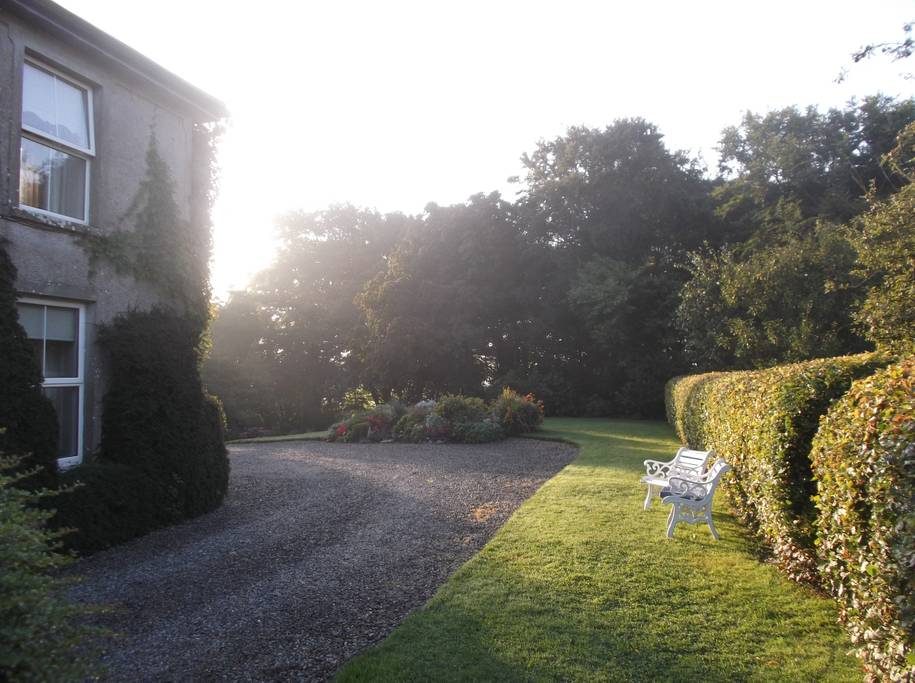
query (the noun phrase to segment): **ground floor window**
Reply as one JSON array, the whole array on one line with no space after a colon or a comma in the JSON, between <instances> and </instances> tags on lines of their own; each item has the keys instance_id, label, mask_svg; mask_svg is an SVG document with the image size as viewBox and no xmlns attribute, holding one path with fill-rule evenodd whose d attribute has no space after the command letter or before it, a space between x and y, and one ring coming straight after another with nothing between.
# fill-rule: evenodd
<instances>
[{"instance_id":1,"label":"ground floor window","mask_svg":"<svg viewBox=\"0 0 915 683\"><path fill-rule=\"evenodd\" d=\"M20 322L25 330L39 360L43 378L43 391L53 404L56 411L59 425L58 463L63 467L75 465L83 459L83 426L85 346L85 307L80 304L39 299L21 299L17 305Z\"/></svg>"}]
</instances>

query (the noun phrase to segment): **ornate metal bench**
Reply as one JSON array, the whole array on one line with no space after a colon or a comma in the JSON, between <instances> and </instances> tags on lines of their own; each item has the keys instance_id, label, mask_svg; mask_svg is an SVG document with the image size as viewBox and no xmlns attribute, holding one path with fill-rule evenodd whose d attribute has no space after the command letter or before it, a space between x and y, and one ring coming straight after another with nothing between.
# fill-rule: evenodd
<instances>
[{"instance_id":1,"label":"ornate metal bench","mask_svg":"<svg viewBox=\"0 0 915 683\"><path fill-rule=\"evenodd\" d=\"M673 538L674 530L679 522L697 524L706 522L715 540L720 539L712 519L712 505L714 494L722 475L731 468L724 460L718 459L706 473L694 477L676 476L670 477L668 486L661 491L662 503L673 505L668 519L667 538Z\"/></svg>"},{"instance_id":2,"label":"ornate metal bench","mask_svg":"<svg viewBox=\"0 0 915 683\"><path fill-rule=\"evenodd\" d=\"M646 511L650 508L653 495L668 486L669 480L672 476L687 475L685 476L700 475L704 473L713 451L697 451L682 446L671 461L667 462L652 460L645 460L646 474L641 478L641 482L647 485L648 489L643 507Z\"/></svg>"}]
</instances>

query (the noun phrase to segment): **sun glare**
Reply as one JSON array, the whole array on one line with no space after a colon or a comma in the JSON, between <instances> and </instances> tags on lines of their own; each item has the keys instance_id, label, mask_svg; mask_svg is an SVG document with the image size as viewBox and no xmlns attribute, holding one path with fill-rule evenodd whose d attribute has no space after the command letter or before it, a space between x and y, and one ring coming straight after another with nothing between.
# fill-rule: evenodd
<instances>
[{"instance_id":1,"label":"sun glare","mask_svg":"<svg viewBox=\"0 0 915 683\"><path fill-rule=\"evenodd\" d=\"M231 117L220 151L221 183L215 214L214 288L218 296L245 285L253 274L268 263L275 247L274 218L290 210L317 210L342 201L386 211L421 212L427 202L459 203L475 192L499 190L510 197L515 189L505 179L520 172L518 158L540 139L558 136L570 125L604 126L621 117L641 116L658 125L670 146L698 153L714 168L715 146L722 128L737 123L742 113L792 105L829 107L878 92L896 96L911 95L911 82L902 77L907 65L883 59L852 65L850 54L865 42L892 38L911 17L909 2L885 2L862 9L853 2L773 2L763 6L722 2L617 4L593 2L341 3L272 2L255 11L238 3L164 1L148 12L115 0L65 0L66 7L227 103ZM850 74L841 85L835 79L846 66Z\"/></svg>"}]
</instances>

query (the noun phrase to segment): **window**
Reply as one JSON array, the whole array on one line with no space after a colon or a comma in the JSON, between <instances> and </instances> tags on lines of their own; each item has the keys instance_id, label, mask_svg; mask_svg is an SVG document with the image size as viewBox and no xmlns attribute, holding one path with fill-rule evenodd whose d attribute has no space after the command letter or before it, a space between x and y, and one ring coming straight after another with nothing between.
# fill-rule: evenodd
<instances>
[{"instance_id":1,"label":"window","mask_svg":"<svg viewBox=\"0 0 915 683\"><path fill-rule=\"evenodd\" d=\"M45 66L26 60L23 71L22 116L22 132L20 156L19 199L20 206L29 210L63 217L80 222L88 222L89 165L94 153L94 139L91 90Z\"/></svg>"},{"instance_id":2,"label":"window","mask_svg":"<svg viewBox=\"0 0 915 683\"><path fill-rule=\"evenodd\" d=\"M43 378L43 392L51 401L56 411L59 425L59 462L62 467L76 464L82 460L83 440L84 333L84 307L76 304L25 299L17 304L20 323L25 330L39 360Z\"/></svg>"}]
</instances>

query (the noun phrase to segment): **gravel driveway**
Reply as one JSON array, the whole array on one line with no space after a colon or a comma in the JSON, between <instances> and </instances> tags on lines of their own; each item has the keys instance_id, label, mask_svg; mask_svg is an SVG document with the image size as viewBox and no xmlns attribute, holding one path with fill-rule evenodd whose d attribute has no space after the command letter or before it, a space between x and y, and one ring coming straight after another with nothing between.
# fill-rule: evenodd
<instances>
[{"instance_id":1,"label":"gravel driveway","mask_svg":"<svg viewBox=\"0 0 915 683\"><path fill-rule=\"evenodd\" d=\"M115 606L101 621L120 636L108 645L104 661L112 680L149 681L217 679L242 680L317 680L330 678L345 660L386 636L411 611L425 603L445 579L480 548L523 500L574 457L574 448L556 443L514 439L490 445L350 445L313 442L241 445L230 447L232 471L229 494L219 511L80 561L75 571L85 578L72 592L77 599Z\"/></svg>"}]
</instances>

